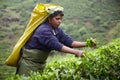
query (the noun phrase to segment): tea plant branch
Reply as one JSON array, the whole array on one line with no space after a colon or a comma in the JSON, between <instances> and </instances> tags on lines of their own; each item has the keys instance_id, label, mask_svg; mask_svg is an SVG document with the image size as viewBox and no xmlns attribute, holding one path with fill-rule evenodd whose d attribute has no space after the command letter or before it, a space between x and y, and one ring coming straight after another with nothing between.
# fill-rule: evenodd
<instances>
[{"instance_id":1,"label":"tea plant branch","mask_svg":"<svg viewBox=\"0 0 120 80\"><path fill-rule=\"evenodd\" d=\"M95 63L97 62L95 61L89 57L85 54L84 53L84 57Z\"/></svg>"}]
</instances>

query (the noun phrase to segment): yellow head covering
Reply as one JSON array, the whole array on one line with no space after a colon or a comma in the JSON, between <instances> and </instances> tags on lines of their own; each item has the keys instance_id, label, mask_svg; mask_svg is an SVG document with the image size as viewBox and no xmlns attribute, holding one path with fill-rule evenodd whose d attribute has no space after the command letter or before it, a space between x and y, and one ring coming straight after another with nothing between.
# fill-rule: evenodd
<instances>
[{"instance_id":1,"label":"yellow head covering","mask_svg":"<svg viewBox=\"0 0 120 80\"><path fill-rule=\"evenodd\" d=\"M63 11L63 7L55 5L56 4L43 4L39 3L41 4L37 4L35 8L34 8L32 13L31 16L30 20L23 34L18 41L15 46L12 52L5 62L5 64L9 65L10 66L15 66L16 68L19 58L20 60L21 55L20 57L20 54L21 49L29 39L33 33L34 31L38 26L39 25L44 21L46 20L46 19L49 15L50 14L54 13L56 11Z\"/></svg>"}]
</instances>

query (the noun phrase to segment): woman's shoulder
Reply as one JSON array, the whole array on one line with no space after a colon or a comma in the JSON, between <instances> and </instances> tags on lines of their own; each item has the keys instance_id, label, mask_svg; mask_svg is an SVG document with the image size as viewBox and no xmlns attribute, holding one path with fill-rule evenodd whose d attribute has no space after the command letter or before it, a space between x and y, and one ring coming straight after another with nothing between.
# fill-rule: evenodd
<instances>
[{"instance_id":1,"label":"woman's shoulder","mask_svg":"<svg viewBox=\"0 0 120 80\"><path fill-rule=\"evenodd\" d=\"M40 30L49 30L50 28L50 26L46 23L42 23L44 24L39 25L37 29Z\"/></svg>"},{"instance_id":2,"label":"woman's shoulder","mask_svg":"<svg viewBox=\"0 0 120 80\"><path fill-rule=\"evenodd\" d=\"M40 25L39 25L35 32L40 33L46 32L47 31L51 31L50 26L48 24L44 23Z\"/></svg>"}]
</instances>

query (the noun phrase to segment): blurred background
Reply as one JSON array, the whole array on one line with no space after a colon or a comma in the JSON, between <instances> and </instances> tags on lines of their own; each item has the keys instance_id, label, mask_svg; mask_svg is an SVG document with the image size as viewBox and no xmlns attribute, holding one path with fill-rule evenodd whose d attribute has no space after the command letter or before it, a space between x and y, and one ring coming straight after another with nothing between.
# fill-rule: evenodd
<instances>
[{"instance_id":1,"label":"blurred background","mask_svg":"<svg viewBox=\"0 0 120 80\"><path fill-rule=\"evenodd\" d=\"M15 67L11 67L4 65L4 62L6 59L10 54L15 44L20 37L23 33L30 18L32 10L33 10L37 3L52 3L57 4L63 7L64 7L64 13L65 15L62 22L61 26L65 31L67 33L75 40L82 41L86 41L86 39L91 37L96 38L98 42L98 46L96 47L99 47L108 43L114 39L120 37L120 0L0 0L0 78L1 80L3 79L4 80L5 78L15 74Z\"/></svg>"}]
</instances>

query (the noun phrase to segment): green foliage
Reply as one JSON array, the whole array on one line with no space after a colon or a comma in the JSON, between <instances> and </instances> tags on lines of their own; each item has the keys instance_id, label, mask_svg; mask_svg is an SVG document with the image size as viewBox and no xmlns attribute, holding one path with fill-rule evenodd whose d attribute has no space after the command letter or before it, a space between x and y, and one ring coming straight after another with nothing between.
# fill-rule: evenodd
<instances>
[{"instance_id":1,"label":"green foliage","mask_svg":"<svg viewBox=\"0 0 120 80\"><path fill-rule=\"evenodd\" d=\"M0 39L2 39L7 35L3 32L1 32L0 35Z\"/></svg>"},{"instance_id":2,"label":"green foliage","mask_svg":"<svg viewBox=\"0 0 120 80\"><path fill-rule=\"evenodd\" d=\"M93 43L94 43L94 39L92 38L90 38L86 40L86 46L88 47L92 47Z\"/></svg>"},{"instance_id":3,"label":"green foliage","mask_svg":"<svg viewBox=\"0 0 120 80\"><path fill-rule=\"evenodd\" d=\"M77 58L74 56L69 56L65 58L59 59L61 60L56 60L49 63L46 67L43 73L34 73L34 72L28 77L26 78L29 80L47 80L119 80L120 78L120 46L120 37L112 42L97 49L96 50L84 49L85 55L83 58ZM14 76L7 79L5 80L13 80L12 78L16 77ZM20 78L19 76L18 79Z\"/></svg>"},{"instance_id":4,"label":"green foliage","mask_svg":"<svg viewBox=\"0 0 120 80\"><path fill-rule=\"evenodd\" d=\"M15 69L4 65L4 60L5 62L6 56L10 55L9 54L9 49L10 45L8 43L4 42L0 43L0 45L3 45L1 46L0 47L0 79L3 80L7 77L5 76L10 77L8 76L13 75L13 70ZM10 73L12 74L9 74Z\"/></svg>"},{"instance_id":5,"label":"green foliage","mask_svg":"<svg viewBox=\"0 0 120 80\"><path fill-rule=\"evenodd\" d=\"M120 29L120 22L116 24L116 28L115 26L114 28L110 30L109 34L110 34L112 38L119 37L120 37L120 33L119 35Z\"/></svg>"},{"instance_id":6,"label":"green foliage","mask_svg":"<svg viewBox=\"0 0 120 80\"><path fill-rule=\"evenodd\" d=\"M90 37L96 38L99 43L98 47L99 46L101 46L107 43L113 39L114 38L120 37L119 31L120 29L119 20L120 22L120 17L119 13L120 9L119 2L118 0L74 0L51 0L51 3L54 3L64 7L64 13L65 15L63 19L63 23L61 25L65 32L69 34L74 40L83 41ZM5 66L4 63L3 63L8 56L11 52L10 51L12 50L13 46L20 37L22 34L30 18L31 13L33 9L37 3L46 3L46 0L1 0L0 3L0 25L1 23L0 30L0 53L0 62L2 66L0 67L0 71L1 71L0 75L5 76L7 73L7 76L15 73L14 68L11 69L11 68ZM8 71L7 72L4 70L8 69ZM2 73L2 72L6 74L5 75L3 74ZM89 77L93 78L92 76Z\"/></svg>"}]
</instances>

